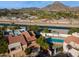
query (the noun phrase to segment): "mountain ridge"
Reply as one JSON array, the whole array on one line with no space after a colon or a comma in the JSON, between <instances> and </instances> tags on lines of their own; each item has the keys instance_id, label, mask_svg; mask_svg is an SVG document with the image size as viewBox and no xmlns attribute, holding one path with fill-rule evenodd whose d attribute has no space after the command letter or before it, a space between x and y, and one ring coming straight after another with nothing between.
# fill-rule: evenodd
<instances>
[{"instance_id":1,"label":"mountain ridge","mask_svg":"<svg viewBox=\"0 0 79 59\"><path fill-rule=\"evenodd\" d=\"M42 10L55 11L79 11L79 6L75 7L71 7L66 5L61 2L57 1L53 2L55 3L50 4L47 6L42 8Z\"/></svg>"}]
</instances>

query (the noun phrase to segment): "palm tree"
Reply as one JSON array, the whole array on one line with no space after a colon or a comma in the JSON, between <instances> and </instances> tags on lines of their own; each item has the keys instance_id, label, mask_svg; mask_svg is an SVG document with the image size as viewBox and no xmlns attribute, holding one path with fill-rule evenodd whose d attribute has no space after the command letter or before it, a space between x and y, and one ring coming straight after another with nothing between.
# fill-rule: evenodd
<instances>
[{"instance_id":1,"label":"palm tree","mask_svg":"<svg viewBox=\"0 0 79 59\"><path fill-rule=\"evenodd\" d=\"M41 46L39 47L48 52L47 54L49 54L50 57L52 55L52 51L50 50L50 46L51 48L53 44L46 43L48 42L43 38L45 37L39 36L41 37L36 40L36 42Z\"/></svg>"},{"instance_id":2,"label":"palm tree","mask_svg":"<svg viewBox=\"0 0 79 59\"><path fill-rule=\"evenodd\" d=\"M42 48L47 50L49 48L49 44L45 41L44 37L40 36L36 41L40 46L41 48L42 46Z\"/></svg>"}]
</instances>

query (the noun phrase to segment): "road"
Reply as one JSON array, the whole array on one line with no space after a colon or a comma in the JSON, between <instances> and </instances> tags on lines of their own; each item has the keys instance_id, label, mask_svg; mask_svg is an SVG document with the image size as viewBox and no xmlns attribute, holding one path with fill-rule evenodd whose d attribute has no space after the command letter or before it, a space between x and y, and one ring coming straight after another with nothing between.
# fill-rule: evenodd
<instances>
[{"instance_id":1,"label":"road","mask_svg":"<svg viewBox=\"0 0 79 59\"><path fill-rule=\"evenodd\" d=\"M51 26L64 27L75 27L79 28L79 24L74 23L76 24L66 23L61 23L59 22L55 23L51 22L53 23L42 22L38 22L40 21L36 22L32 21L31 23L31 21L23 20L0 20L0 24L10 24L23 25L32 25L45 26Z\"/></svg>"}]
</instances>

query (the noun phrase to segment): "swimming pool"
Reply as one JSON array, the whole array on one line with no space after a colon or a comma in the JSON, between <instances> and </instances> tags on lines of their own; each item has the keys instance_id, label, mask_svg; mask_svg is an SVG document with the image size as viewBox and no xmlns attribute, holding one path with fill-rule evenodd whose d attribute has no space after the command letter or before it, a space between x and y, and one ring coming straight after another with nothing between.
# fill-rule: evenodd
<instances>
[{"instance_id":1,"label":"swimming pool","mask_svg":"<svg viewBox=\"0 0 79 59\"><path fill-rule=\"evenodd\" d=\"M63 43L65 41L63 39L55 38L48 38L46 39L48 43L55 43L53 42L59 43Z\"/></svg>"}]
</instances>

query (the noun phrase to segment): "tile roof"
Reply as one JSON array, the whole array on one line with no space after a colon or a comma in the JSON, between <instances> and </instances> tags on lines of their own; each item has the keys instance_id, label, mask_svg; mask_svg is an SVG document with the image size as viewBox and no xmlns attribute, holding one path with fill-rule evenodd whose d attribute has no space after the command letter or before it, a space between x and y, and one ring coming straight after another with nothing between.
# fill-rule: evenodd
<instances>
[{"instance_id":1,"label":"tile roof","mask_svg":"<svg viewBox=\"0 0 79 59\"><path fill-rule=\"evenodd\" d=\"M35 41L35 39L36 39L34 35L31 36L27 31L26 32L22 32L20 35L14 36L10 35L6 38L8 38L9 45L10 44L14 43L19 42L23 45L27 44L29 41Z\"/></svg>"},{"instance_id":2,"label":"tile roof","mask_svg":"<svg viewBox=\"0 0 79 59\"><path fill-rule=\"evenodd\" d=\"M25 36L26 40L28 41L32 41L36 39L35 36L31 36L26 30L26 32L22 32L22 35Z\"/></svg>"},{"instance_id":3,"label":"tile roof","mask_svg":"<svg viewBox=\"0 0 79 59\"><path fill-rule=\"evenodd\" d=\"M71 36L70 36L66 38L65 41L67 43L74 42L78 44L79 44L79 37Z\"/></svg>"},{"instance_id":4,"label":"tile roof","mask_svg":"<svg viewBox=\"0 0 79 59\"><path fill-rule=\"evenodd\" d=\"M23 45L27 44L27 43L24 38L23 35L14 36L10 35L9 34L8 39L9 44L10 44L14 43L19 42Z\"/></svg>"}]
</instances>

